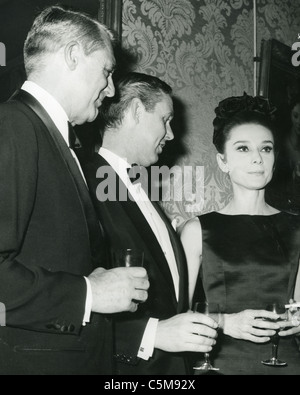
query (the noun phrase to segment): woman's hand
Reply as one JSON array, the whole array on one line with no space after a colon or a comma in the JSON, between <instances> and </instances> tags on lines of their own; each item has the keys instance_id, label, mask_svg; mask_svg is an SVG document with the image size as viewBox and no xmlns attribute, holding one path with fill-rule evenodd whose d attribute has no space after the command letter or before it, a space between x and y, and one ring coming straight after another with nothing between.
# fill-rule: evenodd
<instances>
[{"instance_id":1,"label":"woman's hand","mask_svg":"<svg viewBox=\"0 0 300 395\"><path fill-rule=\"evenodd\" d=\"M290 302L290 306L288 312L288 321L284 321L280 323L282 330L280 330L279 335L283 337L288 336L300 334L300 312L299 307L295 307L291 304L297 303L295 299L290 299L289 304ZM284 328L289 328L287 329Z\"/></svg>"},{"instance_id":2,"label":"woman's hand","mask_svg":"<svg viewBox=\"0 0 300 395\"><path fill-rule=\"evenodd\" d=\"M299 323L296 327L295 324L291 321L285 321L287 322L282 322L281 325L285 327L286 327L290 328L288 329L283 328L283 330L280 330L279 335L280 336L284 337L294 335L296 335L300 334L300 325Z\"/></svg>"},{"instance_id":3,"label":"woman's hand","mask_svg":"<svg viewBox=\"0 0 300 395\"><path fill-rule=\"evenodd\" d=\"M222 325L224 334L232 337L237 339L241 339L251 341L255 343L264 343L270 340L270 337L276 333L276 330L280 328L280 326L277 322L267 321L270 320L276 320L280 317L278 314L264 310L245 310L235 314L223 314L223 321Z\"/></svg>"}]
</instances>

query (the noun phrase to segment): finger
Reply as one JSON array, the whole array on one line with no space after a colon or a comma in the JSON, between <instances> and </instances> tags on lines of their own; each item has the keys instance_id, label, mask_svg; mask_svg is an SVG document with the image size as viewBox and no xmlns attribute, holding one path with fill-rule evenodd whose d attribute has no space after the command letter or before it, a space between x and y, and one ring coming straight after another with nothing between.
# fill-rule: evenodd
<instances>
[{"instance_id":1,"label":"finger","mask_svg":"<svg viewBox=\"0 0 300 395\"><path fill-rule=\"evenodd\" d=\"M136 279L136 277L133 281L134 288L137 289L144 290L148 290L150 286L150 282L146 279Z\"/></svg>"},{"instance_id":2,"label":"finger","mask_svg":"<svg viewBox=\"0 0 300 395\"><path fill-rule=\"evenodd\" d=\"M148 278L146 269L142 267L127 267L129 268L125 268L132 277L137 277L139 278L146 277Z\"/></svg>"},{"instance_id":3,"label":"finger","mask_svg":"<svg viewBox=\"0 0 300 395\"><path fill-rule=\"evenodd\" d=\"M213 347L211 346L201 344L197 344L191 343L192 344L187 344L185 348L187 352L191 352L204 353L208 352L208 353L212 351Z\"/></svg>"},{"instance_id":4,"label":"finger","mask_svg":"<svg viewBox=\"0 0 300 395\"><path fill-rule=\"evenodd\" d=\"M276 330L280 328L280 326L279 322L272 322L264 320L258 319L257 319L252 322L252 327L262 328L265 329L269 329Z\"/></svg>"},{"instance_id":5,"label":"finger","mask_svg":"<svg viewBox=\"0 0 300 395\"><path fill-rule=\"evenodd\" d=\"M192 322L209 326L213 328L217 328L218 327L218 323L216 321L209 317L200 313L196 312L191 315Z\"/></svg>"},{"instance_id":6,"label":"finger","mask_svg":"<svg viewBox=\"0 0 300 395\"><path fill-rule=\"evenodd\" d=\"M216 345L216 340L212 338L206 336L198 335L195 341L196 343L197 344L203 346L212 347Z\"/></svg>"},{"instance_id":7,"label":"finger","mask_svg":"<svg viewBox=\"0 0 300 395\"><path fill-rule=\"evenodd\" d=\"M138 303L134 302L135 301L132 301L129 307L129 310L127 311L132 312L136 312L138 308Z\"/></svg>"},{"instance_id":8,"label":"finger","mask_svg":"<svg viewBox=\"0 0 300 395\"><path fill-rule=\"evenodd\" d=\"M216 330L209 327L209 326L201 324L193 324L191 332L194 334L204 336L215 339L218 335Z\"/></svg>"},{"instance_id":9,"label":"finger","mask_svg":"<svg viewBox=\"0 0 300 395\"><path fill-rule=\"evenodd\" d=\"M187 351L202 352L210 352L216 344L216 340L204 336L194 335L190 335L186 344L185 345L185 349L187 349Z\"/></svg>"},{"instance_id":10,"label":"finger","mask_svg":"<svg viewBox=\"0 0 300 395\"><path fill-rule=\"evenodd\" d=\"M282 337L298 334L300 332L300 328L299 327L295 327L293 328L289 328L291 329L281 331L277 334L280 334L278 335Z\"/></svg>"},{"instance_id":11,"label":"finger","mask_svg":"<svg viewBox=\"0 0 300 395\"><path fill-rule=\"evenodd\" d=\"M264 310L259 310L255 311L255 317L258 318L267 318L276 320L277 319L281 316L280 315L273 312L271 312Z\"/></svg>"},{"instance_id":12,"label":"finger","mask_svg":"<svg viewBox=\"0 0 300 395\"><path fill-rule=\"evenodd\" d=\"M133 293L132 299L136 300L140 302L144 302L146 301L148 297L148 293L145 291L137 289L135 289Z\"/></svg>"},{"instance_id":13,"label":"finger","mask_svg":"<svg viewBox=\"0 0 300 395\"><path fill-rule=\"evenodd\" d=\"M183 347L182 346L182 351L187 352L199 352L203 353L212 351L213 347L209 345L200 344L191 342L192 343L185 343Z\"/></svg>"},{"instance_id":14,"label":"finger","mask_svg":"<svg viewBox=\"0 0 300 395\"><path fill-rule=\"evenodd\" d=\"M248 340L255 343L265 343L269 341L270 339L271 338L266 336L262 337L259 337L252 335L248 333L246 333L243 338L244 340Z\"/></svg>"},{"instance_id":15,"label":"finger","mask_svg":"<svg viewBox=\"0 0 300 395\"><path fill-rule=\"evenodd\" d=\"M250 334L259 337L268 337L273 336L277 333L276 332L275 330L263 330L252 327Z\"/></svg>"},{"instance_id":16,"label":"finger","mask_svg":"<svg viewBox=\"0 0 300 395\"><path fill-rule=\"evenodd\" d=\"M278 322L279 329L281 330L288 327L293 327L298 325L294 325L292 321L280 321L282 322Z\"/></svg>"}]
</instances>

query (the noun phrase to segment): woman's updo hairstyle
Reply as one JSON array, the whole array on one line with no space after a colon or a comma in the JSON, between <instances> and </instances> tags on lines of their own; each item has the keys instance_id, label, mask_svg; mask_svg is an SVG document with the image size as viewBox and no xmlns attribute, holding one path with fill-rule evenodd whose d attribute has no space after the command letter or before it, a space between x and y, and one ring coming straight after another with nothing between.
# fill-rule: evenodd
<instances>
[{"instance_id":1,"label":"woman's updo hairstyle","mask_svg":"<svg viewBox=\"0 0 300 395\"><path fill-rule=\"evenodd\" d=\"M215 110L216 117L213 121L214 132L213 135L213 143L219 153L224 153L225 144L229 137L230 132L234 127L252 123L261 125L270 130L275 138L275 126L274 124L276 108L271 104L267 98L260 96L251 97L245 93L241 96L230 97L221 101Z\"/></svg>"}]
</instances>

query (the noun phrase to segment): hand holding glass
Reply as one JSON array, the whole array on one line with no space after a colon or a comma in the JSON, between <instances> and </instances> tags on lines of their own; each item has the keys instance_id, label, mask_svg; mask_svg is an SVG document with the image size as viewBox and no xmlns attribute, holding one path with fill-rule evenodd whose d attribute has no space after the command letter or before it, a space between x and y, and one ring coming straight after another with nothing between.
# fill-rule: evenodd
<instances>
[{"instance_id":1,"label":"hand holding glass","mask_svg":"<svg viewBox=\"0 0 300 395\"><path fill-rule=\"evenodd\" d=\"M114 267L143 267L144 265L144 251L143 251L139 249L133 249L127 248L129 249L123 249L115 250L113 254L113 263ZM134 300L136 299L132 300L136 303L141 303L141 301L139 300Z\"/></svg>"},{"instance_id":2,"label":"hand holding glass","mask_svg":"<svg viewBox=\"0 0 300 395\"><path fill-rule=\"evenodd\" d=\"M272 356L270 359L262 361L261 360L262 364L269 366L284 366L288 364L284 361L277 359L279 339L281 339L280 338L278 334L279 330L277 330L275 334L271 337L272 347ZM265 319L265 320L273 322L280 321L287 321L288 317L287 310L284 304L277 303L273 303L266 306L266 311L271 311L279 315L279 317L277 320Z\"/></svg>"},{"instance_id":3,"label":"hand holding glass","mask_svg":"<svg viewBox=\"0 0 300 395\"><path fill-rule=\"evenodd\" d=\"M213 319L217 324L219 324L221 315L220 314L220 309L219 305L215 303L203 302L196 302L194 308L194 312L198 312L206 315ZM210 356L209 352L204 354L205 357L205 361L199 366L193 367L193 369L198 370L220 370L217 368L213 367L213 366L210 361Z\"/></svg>"},{"instance_id":4,"label":"hand holding glass","mask_svg":"<svg viewBox=\"0 0 300 395\"><path fill-rule=\"evenodd\" d=\"M138 249L133 249L127 248L129 249L123 249L115 250L113 259L114 263L114 267L143 267L144 263L144 253L142 250Z\"/></svg>"}]
</instances>

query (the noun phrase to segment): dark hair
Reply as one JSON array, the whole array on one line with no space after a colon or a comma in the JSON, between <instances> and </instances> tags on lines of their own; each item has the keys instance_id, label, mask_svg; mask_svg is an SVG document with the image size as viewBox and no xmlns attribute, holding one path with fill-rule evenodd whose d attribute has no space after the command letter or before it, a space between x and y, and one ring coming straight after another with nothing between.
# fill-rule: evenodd
<instances>
[{"instance_id":1,"label":"dark hair","mask_svg":"<svg viewBox=\"0 0 300 395\"><path fill-rule=\"evenodd\" d=\"M86 56L97 50L106 48L113 42L114 38L113 34L107 27L85 13L72 10L66 7L58 6L51 6L44 9L35 19L26 39L24 46L24 62L27 75L37 70L45 64L47 54L56 52L63 46L72 41L77 41L81 44Z\"/></svg>"},{"instance_id":2,"label":"dark hair","mask_svg":"<svg viewBox=\"0 0 300 395\"><path fill-rule=\"evenodd\" d=\"M99 110L99 114L101 125L104 129L120 125L123 119L124 113L134 98L139 98L144 105L147 111L149 112L153 111L155 106L162 98L163 94L172 95L172 88L166 83L157 77L137 72L130 72L115 82L115 96L110 98L106 98Z\"/></svg>"},{"instance_id":3,"label":"dark hair","mask_svg":"<svg viewBox=\"0 0 300 395\"><path fill-rule=\"evenodd\" d=\"M290 111L292 111L296 105L300 103L300 94L296 94L298 95L295 95L290 99L289 106Z\"/></svg>"},{"instance_id":4,"label":"dark hair","mask_svg":"<svg viewBox=\"0 0 300 395\"><path fill-rule=\"evenodd\" d=\"M229 137L231 131L234 127L246 124L258 124L263 126L270 130L275 140L276 134L276 129L274 124L276 108L270 103L268 99L261 96L252 97L245 93L241 96L230 97L221 101L215 110L216 116L213 122L214 129L213 138L213 143L219 153L224 153L225 144Z\"/></svg>"},{"instance_id":5,"label":"dark hair","mask_svg":"<svg viewBox=\"0 0 300 395\"><path fill-rule=\"evenodd\" d=\"M296 105L300 104L300 94L293 96L291 100L290 99L289 108L289 112L287 121L287 125L288 129L291 129L293 126L292 115L293 111L296 106Z\"/></svg>"}]
</instances>

